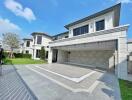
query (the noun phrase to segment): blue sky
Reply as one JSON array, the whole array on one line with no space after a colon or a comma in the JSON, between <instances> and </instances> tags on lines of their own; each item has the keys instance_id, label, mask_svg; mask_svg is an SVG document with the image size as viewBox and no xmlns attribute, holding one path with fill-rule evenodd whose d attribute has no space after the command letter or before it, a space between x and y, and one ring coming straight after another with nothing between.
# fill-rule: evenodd
<instances>
[{"instance_id":1,"label":"blue sky","mask_svg":"<svg viewBox=\"0 0 132 100\"><path fill-rule=\"evenodd\" d=\"M22 38L26 37L30 37L30 34L33 32L45 32L50 35L54 35L65 31L67 30L64 28L65 25L84 17L85 17L92 14L109 7L118 3L118 2L122 2L121 16L120 21L120 25L129 24L130 24L130 26L128 32L128 38L132 38L132 12L132 0L2 0L0 3L0 34L6 32L12 32L19 33L21 37Z\"/></svg>"}]
</instances>

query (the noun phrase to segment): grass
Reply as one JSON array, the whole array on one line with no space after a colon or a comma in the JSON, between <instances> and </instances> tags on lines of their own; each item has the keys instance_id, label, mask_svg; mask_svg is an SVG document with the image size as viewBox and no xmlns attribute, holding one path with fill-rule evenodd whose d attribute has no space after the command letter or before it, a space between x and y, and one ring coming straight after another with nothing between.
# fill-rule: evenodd
<instances>
[{"instance_id":1,"label":"grass","mask_svg":"<svg viewBox=\"0 0 132 100\"><path fill-rule=\"evenodd\" d=\"M132 82L127 81L123 80L119 80L120 87L122 100L132 100Z\"/></svg>"},{"instance_id":2,"label":"grass","mask_svg":"<svg viewBox=\"0 0 132 100\"><path fill-rule=\"evenodd\" d=\"M4 64L8 65L13 64L13 65L16 64L39 64L48 63L46 61L42 60L36 60L25 58L17 58L13 59L6 59L4 60Z\"/></svg>"}]
</instances>

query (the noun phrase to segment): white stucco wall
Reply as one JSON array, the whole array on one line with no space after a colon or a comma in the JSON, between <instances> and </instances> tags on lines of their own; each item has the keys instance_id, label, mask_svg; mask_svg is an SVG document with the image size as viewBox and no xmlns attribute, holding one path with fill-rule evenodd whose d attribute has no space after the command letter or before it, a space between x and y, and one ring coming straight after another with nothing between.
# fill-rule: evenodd
<instances>
[{"instance_id":1,"label":"white stucco wall","mask_svg":"<svg viewBox=\"0 0 132 100\"><path fill-rule=\"evenodd\" d=\"M132 51L132 43L129 43L127 44L128 48L128 52L131 53Z\"/></svg>"},{"instance_id":2,"label":"white stucco wall","mask_svg":"<svg viewBox=\"0 0 132 100\"><path fill-rule=\"evenodd\" d=\"M89 67L97 67L105 69L108 69L109 67L109 61L111 58L112 56L113 58L113 51L97 51L94 50L90 51L71 51L69 55L68 61L71 63L79 64L91 66ZM111 63L113 63L112 61Z\"/></svg>"},{"instance_id":3,"label":"white stucco wall","mask_svg":"<svg viewBox=\"0 0 132 100\"><path fill-rule=\"evenodd\" d=\"M105 30L113 28L114 16L114 12L110 12L110 13L105 14L92 19L81 23L75 25L71 27L69 27L69 37L73 37L73 29L86 25L89 25L89 33L92 33L96 31L96 27L95 23L98 21L102 20L103 18L105 21Z\"/></svg>"}]
</instances>

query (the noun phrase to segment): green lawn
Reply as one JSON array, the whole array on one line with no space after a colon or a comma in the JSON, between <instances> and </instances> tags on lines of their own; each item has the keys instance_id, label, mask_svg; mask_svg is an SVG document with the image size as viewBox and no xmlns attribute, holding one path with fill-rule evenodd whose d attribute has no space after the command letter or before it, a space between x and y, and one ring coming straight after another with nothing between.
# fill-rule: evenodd
<instances>
[{"instance_id":1,"label":"green lawn","mask_svg":"<svg viewBox=\"0 0 132 100\"><path fill-rule=\"evenodd\" d=\"M36 60L25 58L17 58L13 59L6 59L4 60L4 64L8 64L6 65L10 64L14 64L12 65L17 64L39 64L48 63L46 61L40 60Z\"/></svg>"},{"instance_id":2,"label":"green lawn","mask_svg":"<svg viewBox=\"0 0 132 100\"><path fill-rule=\"evenodd\" d=\"M120 88L121 92L122 100L132 100L132 82L127 81L123 80L119 80Z\"/></svg>"}]
</instances>

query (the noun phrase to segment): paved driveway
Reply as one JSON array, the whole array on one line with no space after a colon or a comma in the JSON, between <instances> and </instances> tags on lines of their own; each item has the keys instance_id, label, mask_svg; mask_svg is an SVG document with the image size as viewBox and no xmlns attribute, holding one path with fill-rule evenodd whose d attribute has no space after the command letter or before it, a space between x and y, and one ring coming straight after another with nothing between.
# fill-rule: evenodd
<instances>
[{"instance_id":1,"label":"paved driveway","mask_svg":"<svg viewBox=\"0 0 132 100\"><path fill-rule=\"evenodd\" d=\"M101 70L84 67L70 65L60 64L46 64L42 65L22 65L16 66L18 72L27 84L31 90L32 90L39 100L120 100L120 93L119 88L118 81L114 74L104 71Z\"/></svg>"}]
</instances>

